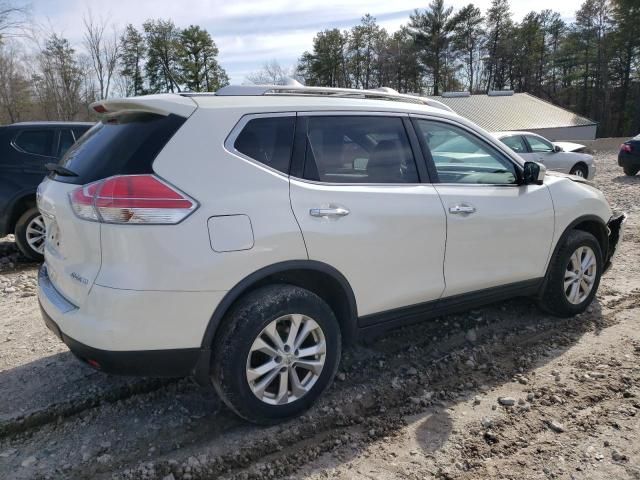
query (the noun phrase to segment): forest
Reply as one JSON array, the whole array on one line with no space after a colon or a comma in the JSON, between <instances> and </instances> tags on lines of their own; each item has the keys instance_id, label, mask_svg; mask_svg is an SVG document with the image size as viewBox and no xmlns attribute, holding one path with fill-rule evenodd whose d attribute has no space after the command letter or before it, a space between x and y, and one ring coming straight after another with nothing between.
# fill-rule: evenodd
<instances>
[{"instance_id":1,"label":"forest","mask_svg":"<svg viewBox=\"0 0 640 480\"><path fill-rule=\"evenodd\" d=\"M474 94L506 89L532 94L599 122L598 136L625 136L640 133L640 0L584 0L571 22L552 10L532 11L518 21L513 17L509 0L493 0L486 12L471 3L457 10L438 0L414 11L397 31L387 32L367 13L358 24L346 29L328 29L316 33L310 50L302 52L296 65L283 68L276 58L245 78L248 83L282 82L285 77L294 77L306 85L357 88L392 87L400 92L421 95L436 95L453 91L468 91ZM171 19L150 19L138 26L130 24L120 29L107 20L85 11L79 24L83 30L81 45L73 45L60 34L29 29L28 9L12 0L0 0L0 124L30 119L85 119L89 103L107 97L183 91L214 91L230 82L218 59L219 51L211 34L202 26L177 27Z\"/></svg>"}]
</instances>

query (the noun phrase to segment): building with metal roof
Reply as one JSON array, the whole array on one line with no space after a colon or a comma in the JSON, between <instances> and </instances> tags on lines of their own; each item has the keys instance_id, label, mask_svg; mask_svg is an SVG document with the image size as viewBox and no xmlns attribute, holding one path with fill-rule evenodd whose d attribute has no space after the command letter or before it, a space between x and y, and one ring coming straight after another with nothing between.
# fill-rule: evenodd
<instances>
[{"instance_id":1,"label":"building with metal roof","mask_svg":"<svg viewBox=\"0 0 640 480\"><path fill-rule=\"evenodd\" d=\"M434 96L428 97L443 103L460 115L472 121L490 132L505 131L532 131L554 141L571 140L592 140L596 138L597 123L594 121L557 106L527 93L514 93L510 91L493 91L488 94L476 95L470 95L465 92L446 92L441 96Z\"/></svg>"}]
</instances>

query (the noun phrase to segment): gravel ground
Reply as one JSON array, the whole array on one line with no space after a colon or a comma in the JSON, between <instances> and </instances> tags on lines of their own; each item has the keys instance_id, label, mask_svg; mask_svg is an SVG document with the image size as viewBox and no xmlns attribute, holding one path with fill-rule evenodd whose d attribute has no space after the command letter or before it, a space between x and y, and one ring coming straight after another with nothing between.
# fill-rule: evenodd
<instances>
[{"instance_id":1,"label":"gravel ground","mask_svg":"<svg viewBox=\"0 0 640 480\"><path fill-rule=\"evenodd\" d=\"M640 329L640 264L638 257L640 214L640 177L624 178L611 150L596 153L599 171L596 180L614 207L629 212L624 243L613 268L604 276L596 302L580 317L560 320L541 314L529 300L519 299L393 331L384 338L346 350L336 382L315 408L300 418L275 427L257 427L243 423L218 402L214 393L195 386L190 380L113 377L96 372L78 362L42 324L35 296L37 265L22 261L10 238L0 241L0 478L195 479L337 478L342 479L456 479L503 478L640 479Z\"/></svg>"}]
</instances>

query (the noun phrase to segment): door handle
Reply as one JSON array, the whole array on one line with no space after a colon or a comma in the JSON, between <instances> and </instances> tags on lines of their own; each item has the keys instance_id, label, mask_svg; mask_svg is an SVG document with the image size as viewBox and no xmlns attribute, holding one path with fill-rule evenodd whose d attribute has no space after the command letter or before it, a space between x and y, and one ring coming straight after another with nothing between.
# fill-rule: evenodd
<instances>
[{"instance_id":1,"label":"door handle","mask_svg":"<svg viewBox=\"0 0 640 480\"><path fill-rule=\"evenodd\" d=\"M349 210L343 207L334 207L330 208L312 208L309 212L311 216L316 217L342 217L347 215L351 212Z\"/></svg>"},{"instance_id":2,"label":"door handle","mask_svg":"<svg viewBox=\"0 0 640 480\"><path fill-rule=\"evenodd\" d=\"M458 204L460 205L456 205L449 208L449 212L452 214L470 214L475 213L476 209L472 206L467 204Z\"/></svg>"}]
</instances>

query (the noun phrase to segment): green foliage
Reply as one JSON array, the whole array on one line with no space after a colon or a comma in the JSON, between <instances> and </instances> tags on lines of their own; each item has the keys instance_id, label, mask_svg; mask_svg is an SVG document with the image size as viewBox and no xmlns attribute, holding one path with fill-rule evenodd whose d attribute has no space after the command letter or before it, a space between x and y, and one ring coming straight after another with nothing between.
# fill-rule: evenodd
<instances>
[{"instance_id":1,"label":"green foliage","mask_svg":"<svg viewBox=\"0 0 640 480\"><path fill-rule=\"evenodd\" d=\"M188 90L197 92L206 91L214 91L228 84L229 80L225 72L220 66L217 61L218 50L209 33L197 26L192 26L180 31L178 53L181 76L182 81Z\"/></svg>"},{"instance_id":2,"label":"green foliage","mask_svg":"<svg viewBox=\"0 0 640 480\"><path fill-rule=\"evenodd\" d=\"M126 96L141 95L145 93L143 74L144 62L147 49L144 36L132 24L128 24L120 39L121 54L120 59L121 68L120 72L122 76L126 81Z\"/></svg>"},{"instance_id":3,"label":"green foliage","mask_svg":"<svg viewBox=\"0 0 640 480\"><path fill-rule=\"evenodd\" d=\"M297 73L309 85L372 88L388 86L403 92L434 94L465 89L473 93L504 89L530 93L578 112L599 122L599 136L637 134L640 129L640 36L637 32L640 25L640 2L636 0L585 0L576 14L575 23L567 25L558 13L551 10L531 11L519 22L513 22L509 0L493 0L484 16L479 8L470 3L456 12L442 0L433 0L425 10L416 10L409 18L407 24L391 35L377 25L373 17L366 15L359 24L343 32L336 29L319 32L315 38L312 51L304 53L299 59Z\"/></svg>"}]
</instances>

